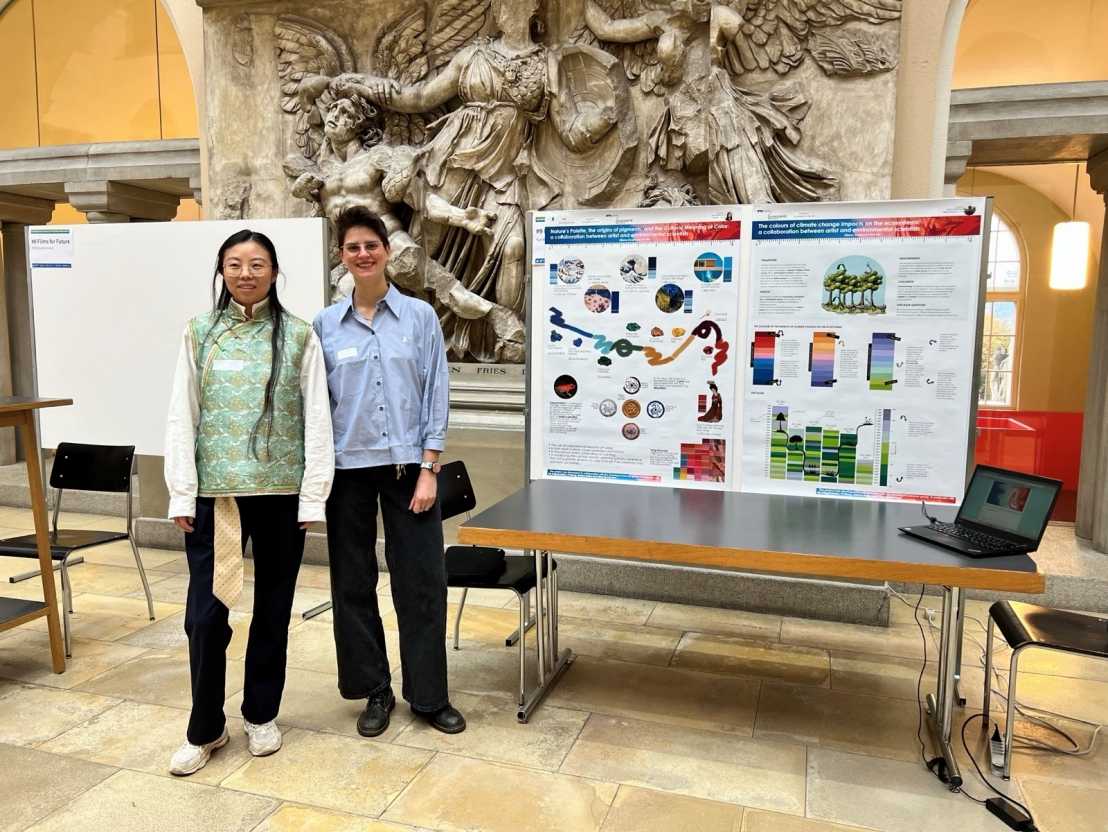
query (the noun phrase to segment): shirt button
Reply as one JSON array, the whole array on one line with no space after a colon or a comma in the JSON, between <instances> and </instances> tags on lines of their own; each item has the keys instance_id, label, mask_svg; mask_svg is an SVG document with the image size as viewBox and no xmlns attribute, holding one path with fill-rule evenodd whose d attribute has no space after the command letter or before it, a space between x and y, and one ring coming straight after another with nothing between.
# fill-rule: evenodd
<instances>
[{"instance_id":1,"label":"shirt button","mask_svg":"<svg viewBox=\"0 0 1108 832\"><path fill-rule=\"evenodd\" d=\"M381 386L381 381L379 380L376 381L376 386Z\"/></svg>"},{"instance_id":2,"label":"shirt button","mask_svg":"<svg viewBox=\"0 0 1108 832\"><path fill-rule=\"evenodd\" d=\"M387 437L387 431L383 431L382 436Z\"/></svg>"},{"instance_id":3,"label":"shirt button","mask_svg":"<svg viewBox=\"0 0 1108 832\"><path fill-rule=\"evenodd\" d=\"M375 354L373 357L375 361L379 359L379 356Z\"/></svg>"},{"instance_id":4,"label":"shirt button","mask_svg":"<svg viewBox=\"0 0 1108 832\"><path fill-rule=\"evenodd\" d=\"M383 411L385 409L384 406L379 406L379 411Z\"/></svg>"}]
</instances>

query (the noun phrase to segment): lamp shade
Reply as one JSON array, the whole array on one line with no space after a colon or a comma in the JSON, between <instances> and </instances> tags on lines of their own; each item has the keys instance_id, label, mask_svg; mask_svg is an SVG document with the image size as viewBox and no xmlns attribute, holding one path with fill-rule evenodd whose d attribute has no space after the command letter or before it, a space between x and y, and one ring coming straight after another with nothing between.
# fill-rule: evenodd
<instances>
[{"instance_id":1,"label":"lamp shade","mask_svg":"<svg viewBox=\"0 0 1108 832\"><path fill-rule=\"evenodd\" d=\"M1052 289L1063 290L1079 290L1085 288L1087 281L1087 270L1089 246L1090 226L1087 222L1072 221L1059 223L1054 226L1052 242L1051 267L1049 285Z\"/></svg>"}]
</instances>

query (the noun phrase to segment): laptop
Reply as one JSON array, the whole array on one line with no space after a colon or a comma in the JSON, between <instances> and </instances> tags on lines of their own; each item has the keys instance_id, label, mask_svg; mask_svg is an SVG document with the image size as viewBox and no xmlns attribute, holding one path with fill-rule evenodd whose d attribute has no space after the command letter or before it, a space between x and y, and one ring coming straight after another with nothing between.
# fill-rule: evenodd
<instances>
[{"instance_id":1,"label":"laptop","mask_svg":"<svg viewBox=\"0 0 1108 832\"><path fill-rule=\"evenodd\" d=\"M931 524L899 528L903 533L975 558L1025 554L1036 550L1041 540L1063 482L1053 479L979 464L975 469L954 522L948 523L932 520Z\"/></svg>"}]
</instances>

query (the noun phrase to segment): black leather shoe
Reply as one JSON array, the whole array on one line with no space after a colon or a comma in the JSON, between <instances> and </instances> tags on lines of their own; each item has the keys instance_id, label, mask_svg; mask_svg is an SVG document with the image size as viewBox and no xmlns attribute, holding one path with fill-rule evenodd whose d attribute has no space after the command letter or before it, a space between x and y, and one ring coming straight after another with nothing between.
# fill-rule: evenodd
<instances>
[{"instance_id":1,"label":"black leather shoe","mask_svg":"<svg viewBox=\"0 0 1108 832\"><path fill-rule=\"evenodd\" d=\"M466 727L466 721L462 714L449 704L436 712L430 714L413 711L416 716L424 720L432 727L444 733L451 734L461 733Z\"/></svg>"},{"instance_id":2,"label":"black leather shoe","mask_svg":"<svg viewBox=\"0 0 1108 832\"><path fill-rule=\"evenodd\" d=\"M357 732L364 737L377 737L386 731L390 722L390 713L394 709L396 702L392 689L388 689L368 699L365 708L358 718L357 723Z\"/></svg>"}]
</instances>

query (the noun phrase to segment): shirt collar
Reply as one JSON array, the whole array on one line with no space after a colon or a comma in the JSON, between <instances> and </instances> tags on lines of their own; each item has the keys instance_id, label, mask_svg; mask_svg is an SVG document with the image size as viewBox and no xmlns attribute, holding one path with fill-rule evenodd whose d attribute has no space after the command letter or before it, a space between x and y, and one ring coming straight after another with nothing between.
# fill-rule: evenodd
<instances>
[{"instance_id":1,"label":"shirt collar","mask_svg":"<svg viewBox=\"0 0 1108 832\"><path fill-rule=\"evenodd\" d=\"M250 320L261 320L270 318L269 300L267 296L253 305L252 316L248 319ZM244 306L240 304L232 298L229 302L227 309L231 316L238 320L248 320L246 315Z\"/></svg>"},{"instance_id":2,"label":"shirt collar","mask_svg":"<svg viewBox=\"0 0 1108 832\"><path fill-rule=\"evenodd\" d=\"M397 290L393 284L389 283L386 293L379 302L379 305L391 312L395 318L400 319L402 306L403 302L401 293ZM342 317L355 312L353 301L353 291L350 296L346 297L342 302Z\"/></svg>"}]
</instances>

